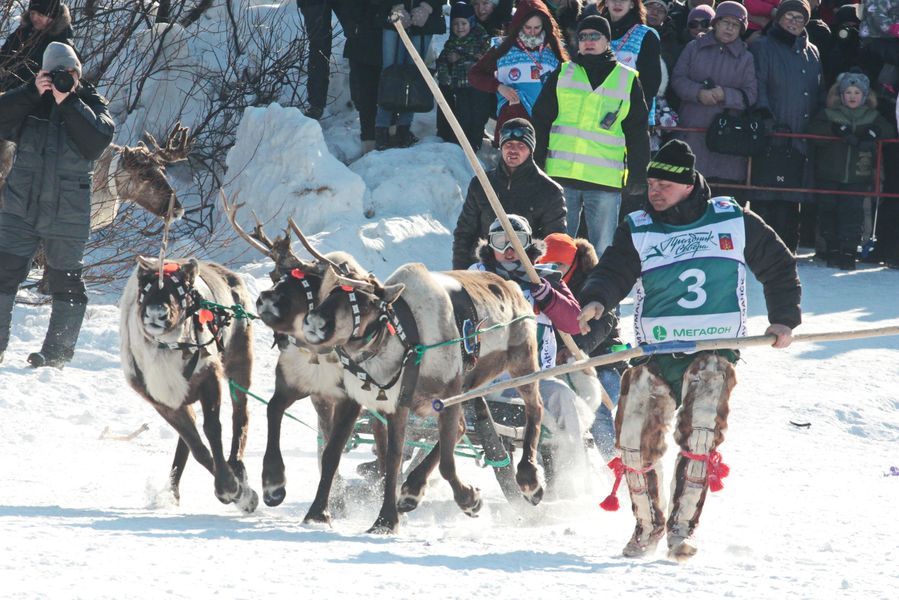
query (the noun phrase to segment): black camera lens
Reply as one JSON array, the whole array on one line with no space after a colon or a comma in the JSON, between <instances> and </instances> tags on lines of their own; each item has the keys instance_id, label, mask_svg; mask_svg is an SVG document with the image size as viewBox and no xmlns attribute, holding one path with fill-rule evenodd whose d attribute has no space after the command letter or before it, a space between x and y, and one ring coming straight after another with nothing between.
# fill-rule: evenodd
<instances>
[{"instance_id":1,"label":"black camera lens","mask_svg":"<svg viewBox=\"0 0 899 600\"><path fill-rule=\"evenodd\" d=\"M64 68L54 69L50 74L52 76L53 86L61 93L68 93L72 91L75 83L73 75Z\"/></svg>"}]
</instances>

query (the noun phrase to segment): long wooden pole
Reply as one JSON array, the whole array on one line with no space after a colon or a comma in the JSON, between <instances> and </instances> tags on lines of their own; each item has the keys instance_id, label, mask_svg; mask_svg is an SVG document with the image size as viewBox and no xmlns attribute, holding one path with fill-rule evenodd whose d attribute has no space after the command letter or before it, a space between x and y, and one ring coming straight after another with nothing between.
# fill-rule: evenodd
<instances>
[{"instance_id":1,"label":"long wooden pole","mask_svg":"<svg viewBox=\"0 0 899 600\"><path fill-rule=\"evenodd\" d=\"M561 375L587 367L591 368L646 355L686 352L691 353L700 351L744 348L748 347L772 345L778 337L772 334L739 338L732 338L696 341L674 341L642 346L548 369L529 375L488 385L445 400L434 400L434 407L438 412L447 406L454 405L479 396L538 381L543 378ZM879 328L836 332L801 334L794 336L792 343L827 342L895 335L899 335L899 325Z\"/></svg>"},{"instance_id":2,"label":"long wooden pole","mask_svg":"<svg viewBox=\"0 0 899 600\"><path fill-rule=\"evenodd\" d=\"M430 89L466 155L491 205L527 274L532 283L539 284L540 278L519 241L511 224L481 164L453 112L418 52L411 42L398 17L395 13L391 19L406 48ZM586 360L587 356L577 346L569 334L559 331L560 338L578 362ZM605 389L600 386L602 390L602 402L611 410L614 406Z\"/></svg>"}]
</instances>

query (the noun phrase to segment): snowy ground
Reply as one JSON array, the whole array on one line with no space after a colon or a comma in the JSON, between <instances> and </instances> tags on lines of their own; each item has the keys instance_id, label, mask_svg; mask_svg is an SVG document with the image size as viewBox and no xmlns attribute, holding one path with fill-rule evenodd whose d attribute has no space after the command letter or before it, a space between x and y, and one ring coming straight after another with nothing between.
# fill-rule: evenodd
<instances>
[{"instance_id":1,"label":"snowy ground","mask_svg":"<svg viewBox=\"0 0 899 600\"><path fill-rule=\"evenodd\" d=\"M317 598L428 597L584 598L588 597L667 598L686 592L697 598L895 598L898 524L895 514L899 478L882 475L899 462L896 450L899 439L899 338L883 338L823 345L797 345L785 351L746 350L732 402L731 429L721 451L733 470L722 492L709 497L699 531L700 553L687 567L668 563L662 551L650 560L627 560L619 554L634 525L622 492L622 511L606 514L596 505L609 491L610 479L597 459L591 476L594 492L575 501L546 503L533 510L541 518L524 521L508 506L491 474L467 460L460 463L462 477L480 486L487 501L479 519L471 520L455 508L447 485L435 479L422 507L404 519L398 537L364 535L376 514L379 500L353 495L345 518L335 520L332 530L301 525L317 481L314 432L294 421L285 420L283 442L289 480L285 504L244 516L213 498L211 476L192 461L183 480L181 507L167 505L158 498L176 443L172 430L124 384L118 360L118 309L113 306L92 306L74 361L63 371L26 369L23 357L39 345L49 315L46 308L16 307L11 349L0 369L0 427L4 460L0 498L0 598L260 598L279 592ZM805 332L898 325L895 300L899 292L899 272L871 268L853 273L818 268L803 258L800 274L804 285ZM272 391L275 355L264 327L257 327L253 390L265 398ZM258 492L265 439L265 406L254 401L246 464ZM759 285L751 287L751 334L764 331ZM365 445L345 455L341 472L353 479L355 464L372 459ZM127 442L99 438L106 427L118 437L133 432L146 422L150 430ZM315 423L309 402L300 402L290 412L307 423ZM812 423L810 429L794 429L790 421ZM665 463L670 475L673 450Z\"/></svg>"}]
</instances>

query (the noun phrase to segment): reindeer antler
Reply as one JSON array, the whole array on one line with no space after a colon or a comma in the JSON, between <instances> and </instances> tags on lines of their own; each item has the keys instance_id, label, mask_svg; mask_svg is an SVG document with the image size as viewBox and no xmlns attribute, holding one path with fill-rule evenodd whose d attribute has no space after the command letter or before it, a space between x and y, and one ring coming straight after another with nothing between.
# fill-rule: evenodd
<instances>
[{"instance_id":1,"label":"reindeer antler","mask_svg":"<svg viewBox=\"0 0 899 600\"><path fill-rule=\"evenodd\" d=\"M300 241L310 254L320 262L333 267L337 274L343 270L335 263L317 251L306 238L302 232L291 217L288 217L288 222Z\"/></svg>"},{"instance_id":2,"label":"reindeer antler","mask_svg":"<svg viewBox=\"0 0 899 600\"><path fill-rule=\"evenodd\" d=\"M152 154L155 161L162 165L185 160L193 149L195 141L195 139L189 139L189 127L181 127L181 121L177 122L168 136L165 147L160 146L156 140L148 131L144 133L155 148ZM139 142L139 147L143 142Z\"/></svg>"},{"instance_id":3,"label":"reindeer antler","mask_svg":"<svg viewBox=\"0 0 899 600\"><path fill-rule=\"evenodd\" d=\"M224 209L229 221L239 236L249 243L253 247L267 257L276 260L271 251L271 244L267 248L263 242L253 238L242 229L237 222L236 217L237 212L245 203L237 204L236 200L241 190L238 190L232 197L230 205L227 200L223 190L220 189L221 196ZM257 219L257 230L261 231L261 225Z\"/></svg>"},{"instance_id":4,"label":"reindeer antler","mask_svg":"<svg viewBox=\"0 0 899 600\"><path fill-rule=\"evenodd\" d=\"M353 288L369 294L374 294L376 288L373 283L366 281L354 279L340 275L335 266L334 274L338 285Z\"/></svg>"}]
</instances>

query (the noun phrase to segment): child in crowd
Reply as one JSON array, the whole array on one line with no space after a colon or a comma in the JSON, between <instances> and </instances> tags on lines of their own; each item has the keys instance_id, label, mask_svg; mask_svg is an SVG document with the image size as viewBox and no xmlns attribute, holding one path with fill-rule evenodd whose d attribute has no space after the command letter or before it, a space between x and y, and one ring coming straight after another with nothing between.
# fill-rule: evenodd
<instances>
[{"instance_id":1,"label":"child in crowd","mask_svg":"<svg viewBox=\"0 0 899 600\"><path fill-rule=\"evenodd\" d=\"M480 149L484 135L484 127L490 115L491 105L491 98L489 93L477 90L468 83L468 71L489 50L490 38L486 31L476 22L474 10L470 5L464 2L457 2L452 7L450 36L436 61L438 82L443 94L460 124L468 140L476 151ZM458 143L446 117L441 110L438 110L437 125L437 133L444 141Z\"/></svg>"},{"instance_id":2,"label":"child in crowd","mask_svg":"<svg viewBox=\"0 0 899 600\"><path fill-rule=\"evenodd\" d=\"M895 138L896 130L876 109L876 96L870 93L870 81L859 69L840 74L828 94L825 109L815 115L808 128L808 134L838 136L840 140L813 140L817 147L815 163L816 185L821 189L848 191L871 191L876 172L877 140ZM844 270L856 270L856 251L862 236L864 222L863 195L851 196L823 193L818 195L818 226L826 245L826 262L828 267L838 267Z\"/></svg>"}]
</instances>

